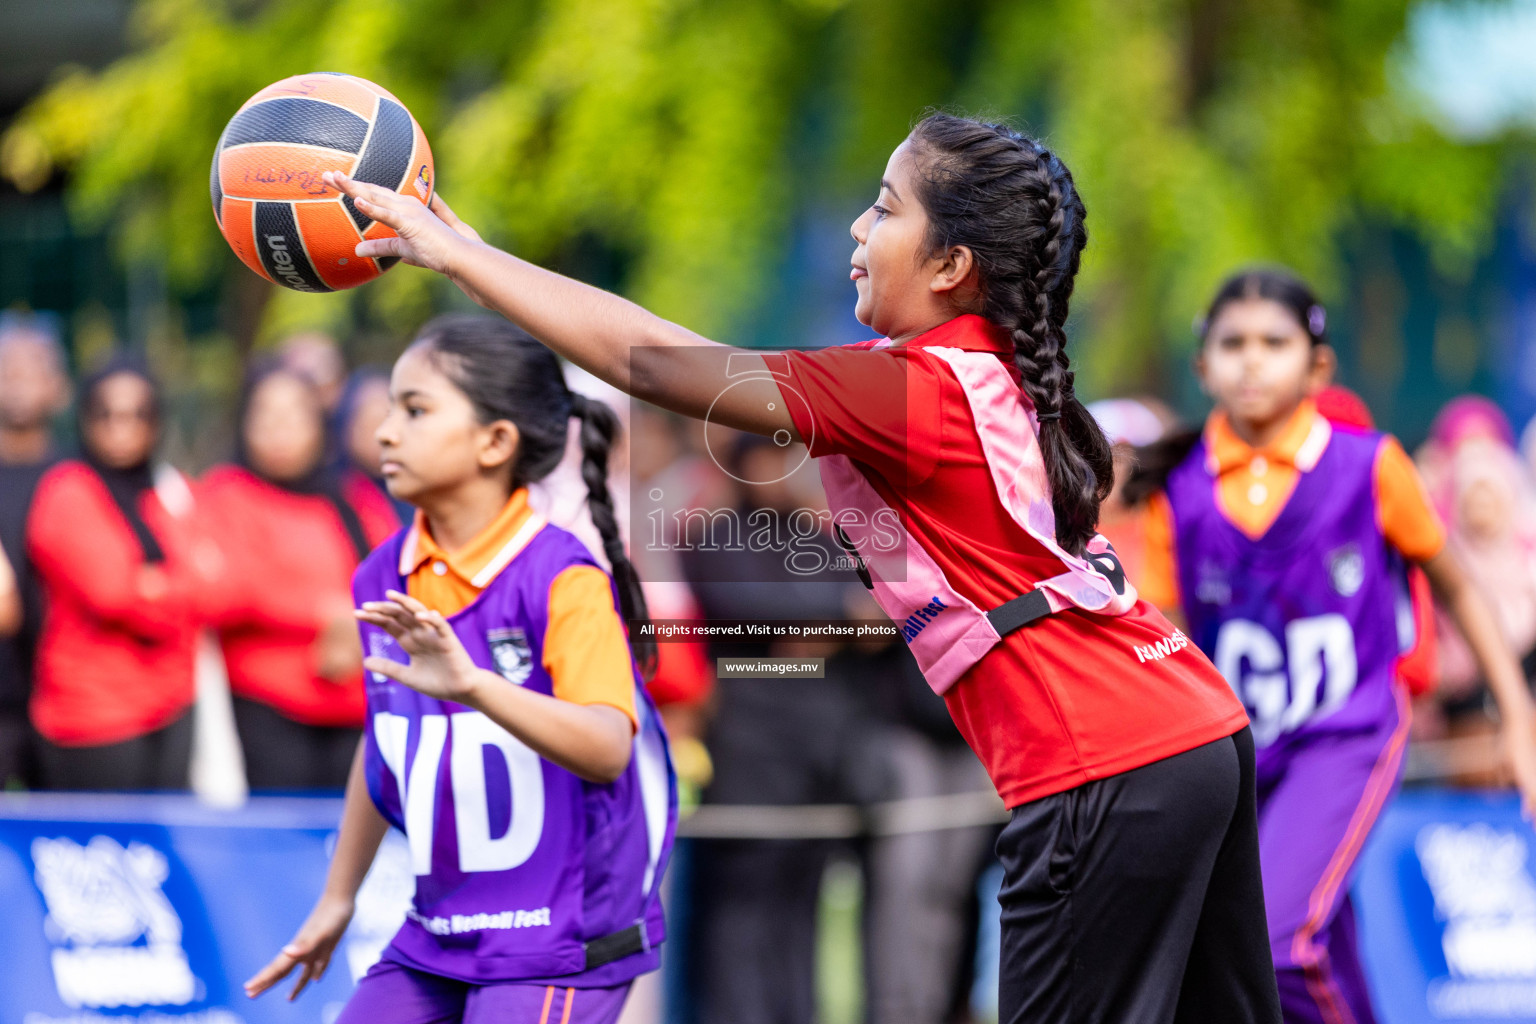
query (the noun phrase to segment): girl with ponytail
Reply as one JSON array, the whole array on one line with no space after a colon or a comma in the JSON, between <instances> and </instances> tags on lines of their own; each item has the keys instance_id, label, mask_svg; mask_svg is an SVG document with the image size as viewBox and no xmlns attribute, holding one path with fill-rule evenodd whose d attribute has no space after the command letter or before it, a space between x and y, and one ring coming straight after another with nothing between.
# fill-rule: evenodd
<instances>
[{"instance_id":1,"label":"girl with ponytail","mask_svg":"<svg viewBox=\"0 0 1536 1024\"><path fill-rule=\"evenodd\" d=\"M1357 946L1349 886L1361 848L1402 775L1410 723L1408 694L1400 679L1400 658L1416 644L1409 572L1418 565L1468 642L1499 706L1504 750L1528 818L1536 811L1536 714L1519 665L1486 601L1463 568L1410 458L1393 436L1331 420L1317 401L1336 369L1324 309L1306 283L1280 267L1237 271L1219 287L1202 321L1195 371L1215 407L1201 430L1151 450L1131 483L1148 497L1144 581L1147 596L1183 613L1192 642L1210 654L1248 708L1255 738L1266 917L1286 1024L1375 1021L1366 976Z\"/></svg>"},{"instance_id":2,"label":"girl with ponytail","mask_svg":"<svg viewBox=\"0 0 1536 1024\"><path fill-rule=\"evenodd\" d=\"M812 352L752 353L717 344L627 302L488 247L436 196L430 208L336 174L326 179L398 236L359 244L361 257L399 257L444 273L479 303L506 316L560 354L636 397L689 416L809 446L828 494L830 526L989 772L1012 816L997 845L1003 863L1000 1019L1004 1022L1278 1022L1279 1008L1264 922L1255 807L1253 744L1244 711L1218 672L1156 609L1140 600L1095 524L1113 475L1110 446L1076 396L1064 325L1086 235L1084 203L1063 161L1041 143L1002 126L940 114L924 118L893 152L880 182L878 198L852 225L856 314L880 339Z\"/></svg>"},{"instance_id":3,"label":"girl with ponytail","mask_svg":"<svg viewBox=\"0 0 1536 1024\"><path fill-rule=\"evenodd\" d=\"M324 972L352 915L356 893L389 824L405 832L418 884L405 925L361 982L339 1019L344 1024L556 1019L581 1024L610 1024L618 1017L633 978L656 967L663 928L658 893L676 825L676 792L666 741L642 680L656 657L639 580L620 539L606 472L620 422L610 407L569 391L553 353L504 319L452 315L431 321L393 367L390 412L378 431L388 489L417 508L413 525L371 553L352 581L364 645L368 723L348 781L345 810L325 892L293 941L245 987L254 997L300 966L295 995ZM528 491L562 462L570 419L577 418L588 504L613 574L605 573L582 542L532 509Z\"/></svg>"}]
</instances>

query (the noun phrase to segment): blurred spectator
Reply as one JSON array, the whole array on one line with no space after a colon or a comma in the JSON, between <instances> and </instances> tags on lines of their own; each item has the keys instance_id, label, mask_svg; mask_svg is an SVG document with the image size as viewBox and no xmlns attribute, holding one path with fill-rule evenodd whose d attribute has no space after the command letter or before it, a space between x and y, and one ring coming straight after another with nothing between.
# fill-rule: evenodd
<instances>
[{"instance_id":1,"label":"blurred spectator","mask_svg":"<svg viewBox=\"0 0 1536 1024\"><path fill-rule=\"evenodd\" d=\"M34 652L42 613L41 597L25 551L26 520L39 479L57 460L50 426L67 404L69 390L63 353L53 321L40 315L0 314L0 553L8 561L12 585L5 603L14 606L14 627L0 630L0 785L37 785L35 746L27 710L32 684Z\"/></svg>"},{"instance_id":2,"label":"blurred spectator","mask_svg":"<svg viewBox=\"0 0 1536 1024\"><path fill-rule=\"evenodd\" d=\"M1164 436L1168 422L1149 401L1130 398L1117 398L1093 402L1087 407L1111 443L1115 469L1115 482L1110 494L1101 505L1098 529L1113 545L1128 578L1134 585L1141 579L1145 544L1143 532L1146 517L1145 504L1131 505L1124 498L1124 485L1136 463L1135 449L1154 444Z\"/></svg>"},{"instance_id":3,"label":"blurred spectator","mask_svg":"<svg viewBox=\"0 0 1536 1024\"><path fill-rule=\"evenodd\" d=\"M902 1024L913 1021L941 1021L954 1001L954 978L963 977L968 998L972 973L963 961L977 924L973 909L974 893L998 830L981 825L919 830L871 838L864 847L865 891L865 1001L868 1024ZM837 657L858 686L866 688L876 705L876 717L854 732L873 753L864 769L876 774L877 786L862 785L856 789L880 801L919 800L993 793L986 771L955 726L941 697L933 693L906 644L895 638L883 647L868 644L852 645ZM871 601L868 619L889 622Z\"/></svg>"},{"instance_id":4,"label":"blurred spectator","mask_svg":"<svg viewBox=\"0 0 1536 1024\"><path fill-rule=\"evenodd\" d=\"M325 413L328 418L334 414L340 404L347 381L346 359L336 339L323 331L307 331L290 335L277 347L277 357L282 366L308 379L317 390Z\"/></svg>"},{"instance_id":5,"label":"blurred spectator","mask_svg":"<svg viewBox=\"0 0 1536 1024\"><path fill-rule=\"evenodd\" d=\"M161 428L159 389L151 377L134 362L117 359L82 382L79 415L81 458L56 464L39 482L28 524L28 549L46 600L30 709L40 737L43 784L63 789L180 789L188 784L199 578L194 570L191 489L175 470L152 463Z\"/></svg>"},{"instance_id":6,"label":"blurred spectator","mask_svg":"<svg viewBox=\"0 0 1536 1024\"><path fill-rule=\"evenodd\" d=\"M1532 417L1522 432L1519 441L1519 451L1525 464L1525 469L1530 478L1536 479L1536 416Z\"/></svg>"},{"instance_id":7,"label":"blurred spectator","mask_svg":"<svg viewBox=\"0 0 1536 1024\"><path fill-rule=\"evenodd\" d=\"M641 576L652 620L696 620L703 616L677 557L673 514L680 509L699 506L704 491L715 484L719 470L685 451L682 435L685 425L679 417L626 397L631 406L629 450L631 455L632 489L631 508L638 509L639 530L630 537L631 556ZM647 685L667 725L675 765L681 780L697 789L709 783L713 767L704 744L704 706L714 686L714 673L705 644L690 641L659 644L656 671Z\"/></svg>"},{"instance_id":8,"label":"blurred spectator","mask_svg":"<svg viewBox=\"0 0 1536 1024\"><path fill-rule=\"evenodd\" d=\"M1429 434L1430 441L1451 453L1464 442L1480 438L1490 439L1506 447L1513 447L1515 440L1512 427L1503 410L1492 400L1480 395L1464 395L1452 400L1445 405L1432 423Z\"/></svg>"},{"instance_id":9,"label":"blurred spectator","mask_svg":"<svg viewBox=\"0 0 1536 1024\"><path fill-rule=\"evenodd\" d=\"M325 416L317 389L304 377L279 365L253 374L245 389L239 419L236 464L210 470L200 487L200 505L224 555L224 573L209 612L223 648L248 781L252 789L342 788L357 745L364 716L361 658L350 590L351 575L363 556L399 528L392 506L373 484L354 470L325 468Z\"/></svg>"},{"instance_id":10,"label":"blurred spectator","mask_svg":"<svg viewBox=\"0 0 1536 1024\"><path fill-rule=\"evenodd\" d=\"M779 1024L815 1018L815 940L821 879L837 845L827 840L766 838L694 841L690 966L699 1024ZM703 798L707 805L786 805L868 801L878 792L854 730L871 715L869 695L838 661L827 660L824 679L719 678L716 688L716 712L707 732L715 775ZM720 509L717 537L702 536L696 521L679 555L706 619L719 622L777 619L841 620L850 594L863 590L849 573L843 582L812 581L789 570L784 550L741 543L740 530L774 516L781 522L798 508L783 481L785 451L763 437L740 435L727 468L742 483L735 508ZM736 641L710 645L710 657L827 656L833 646ZM813 537L801 549L817 548L829 561L840 552L830 537ZM734 542L725 537L727 516L737 524Z\"/></svg>"},{"instance_id":11,"label":"blurred spectator","mask_svg":"<svg viewBox=\"0 0 1536 1024\"><path fill-rule=\"evenodd\" d=\"M390 402L388 372L375 367L366 367L354 371L348 379L334 417L334 434L340 439L341 449L338 464L351 469L365 476L391 504L400 525L409 524L414 514L414 507L389 495L381 473L382 450L375 434L389 411Z\"/></svg>"},{"instance_id":12,"label":"blurred spectator","mask_svg":"<svg viewBox=\"0 0 1536 1024\"><path fill-rule=\"evenodd\" d=\"M1536 643L1536 497L1515 451L1500 439L1483 434L1456 446L1446 467L1448 544L1491 605L1506 639L1517 657L1529 658ZM1452 720L1462 713L1482 715L1482 684L1476 664L1459 632L1442 615L1441 642L1442 693Z\"/></svg>"},{"instance_id":13,"label":"blurred spectator","mask_svg":"<svg viewBox=\"0 0 1536 1024\"><path fill-rule=\"evenodd\" d=\"M1528 471L1513 447L1513 428L1499 407L1482 396L1464 396L1449 402L1436 417L1416 458L1433 502L1447 526L1447 548L1455 552L1471 579L1488 601L1513 652L1522 657L1528 679L1536 665L1536 538L1536 497ZM1441 682L1436 701L1415 724L1416 735L1491 742L1497 730L1486 686L1459 630L1437 607L1436 626ZM1456 783L1476 786L1506 784L1502 767L1469 760L1451 774Z\"/></svg>"},{"instance_id":14,"label":"blurred spectator","mask_svg":"<svg viewBox=\"0 0 1536 1024\"><path fill-rule=\"evenodd\" d=\"M941 699L928 688L904 643L817 644L738 641L711 646L712 657L824 657L822 679L720 678L708 734L715 772L703 802L718 805L869 804L991 791L984 772L952 723ZM693 846L692 928L689 955L701 1024L814 1020L816 920L823 872L840 844L827 840L766 838L696 841ZM873 838L860 848L865 868L865 982L867 1017L871 1024L940 1021L948 1008L968 925L967 905L991 831L981 825ZM734 519L759 540L728 544L723 523L692 521L679 554L706 618L719 622L770 619L887 621L851 573L829 571L807 576L789 570L786 548L766 541L775 518L785 532L794 514L815 516L792 472L805 452L743 434L730 446L729 471L741 484ZM807 537L797 550L836 558L842 553L830 534ZM664 479L665 468L650 466L649 481Z\"/></svg>"},{"instance_id":15,"label":"blurred spectator","mask_svg":"<svg viewBox=\"0 0 1536 1024\"><path fill-rule=\"evenodd\" d=\"M1491 400L1477 395L1466 395L1454 399L1446 404L1432 422L1426 441L1414 455L1431 498L1443 519L1451 519L1454 487L1451 465L1457 451L1466 442L1480 439L1487 440L1505 448L1511 448L1514 443L1513 429L1503 411Z\"/></svg>"}]
</instances>

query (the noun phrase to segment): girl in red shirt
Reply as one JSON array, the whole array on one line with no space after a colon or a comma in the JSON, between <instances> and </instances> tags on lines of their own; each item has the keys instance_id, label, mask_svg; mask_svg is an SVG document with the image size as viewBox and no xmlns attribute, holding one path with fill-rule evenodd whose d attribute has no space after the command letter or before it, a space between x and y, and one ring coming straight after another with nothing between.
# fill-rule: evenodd
<instances>
[{"instance_id":1,"label":"girl in red shirt","mask_svg":"<svg viewBox=\"0 0 1536 1024\"><path fill-rule=\"evenodd\" d=\"M1252 742L1244 713L1220 675L1155 609L1137 599L1094 523L1113 474L1108 444L1074 394L1063 329L1085 235L1083 205L1067 167L1040 144L1004 127L937 114L922 121L890 157L876 202L852 224L856 315L885 338L856 346L769 357L716 344L631 304L488 247L437 198L431 208L336 174L326 178L400 237L360 243L359 256L397 256L445 273L477 302L499 311L587 370L638 397L684 414L807 446L818 462L836 523L876 599L894 619L1013 813L997 847L1003 864L1000 1020L1014 1024L1065 1021L1280 1021L1258 869ZM879 549L873 524L905 543L899 552Z\"/></svg>"},{"instance_id":2,"label":"girl in red shirt","mask_svg":"<svg viewBox=\"0 0 1536 1024\"><path fill-rule=\"evenodd\" d=\"M324 411L316 388L307 378L276 366L253 373L241 403L236 463L211 469L201 484L200 507L223 553L225 570L218 603L210 611L223 648L248 781L252 789L342 788L358 743L364 712L362 673L350 593L351 576L361 558L398 528L389 502L355 471L325 469Z\"/></svg>"},{"instance_id":3,"label":"girl in red shirt","mask_svg":"<svg viewBox=\"0 0 1536 1024\"><path fill-rule=\"evenodd\" d=\"M30 715L42 739L41 763L44 786L65 789L181 789L188 784L198 605L203 586L193 568L192 493L175 470L152 463L160 428L159 389L145 371L128 362L114 362L82 382L79 418L81 456L56 465L40 480L28 521L28 554L36 570L46 604L38 646Z\"/></svg>"}]
</instances>

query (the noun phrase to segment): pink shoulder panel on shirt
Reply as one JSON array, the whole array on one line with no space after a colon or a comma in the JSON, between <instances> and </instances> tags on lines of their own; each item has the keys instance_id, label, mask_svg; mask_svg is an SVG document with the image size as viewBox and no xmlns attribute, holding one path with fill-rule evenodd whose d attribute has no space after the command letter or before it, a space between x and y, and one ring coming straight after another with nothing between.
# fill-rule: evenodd
<instances>
[{"instance_id":1,"label":"pink shoulder panel on shirt","mask_svg":"<svg viewBox=\"0 0 1536 1024\"><path fill-rule=\"evenodd\" d=\"M900 629L931 687L941 695L1002 639L984 610L953 588L937 561L912 538L902 523L849 458L834 454L816 460L837 525L867 564L875 600ZM1037 423L1024 398L994 354L935 347L926 348L951 366L968 398L996 493L1016 523L1059 559L1067 571L1038 583L1053 613L1072 607L1113 616L1128 612L1137 603L1135 588L1123 581L1121 591L1090 560L1069 554L1056 543L1049 487L1035 432ZM1088 555L1106 555L1113 550L1101 535L1088 544ZM901 540L895 547L878 543L878 536L894 534Z\"/></svg>"},{"instance_id":2,"label":"pink shoulder panel on shirt","mask_svg":"<svg viewBox=\"0 0 1536 1024\"><path fill-rule=\"evenodd\" d=\"M1086 610L1118 615L1130 610L1138 600L1134 587L1126 580L1123 593L1117 593L1111 581L1085 559L1071 554L1057 544L1053 507L1042 453L1037 440L1038 423L1032 406L994 355L940 347L925 349L947 362L960 382L972 409L973 419L998 496L1014 521L1067 566L1068 572L1041 582L1058 612L1069 603ZM1102 554L1110 549L1108 541L1098 534L1088 545L1089 554Z\"/></svg>"}]
</instances>

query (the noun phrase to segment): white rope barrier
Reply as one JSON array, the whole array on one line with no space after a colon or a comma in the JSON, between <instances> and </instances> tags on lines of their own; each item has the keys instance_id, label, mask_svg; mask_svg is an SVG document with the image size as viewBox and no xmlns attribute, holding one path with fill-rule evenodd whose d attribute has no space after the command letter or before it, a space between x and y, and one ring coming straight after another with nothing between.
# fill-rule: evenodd
<instances>
[{"instance_id":1,"label":"white rope barrier","mask_svg":"<svg viewBox=\"0 0 1536 1024\"><path fill-rule=\"evenodd\" d=\"M703 804L678 823L678 836L699 839L801 840L808 839L849 839L863 836L888 837L951 829L996 825L1007 821L1007 812L997 794L991 790L912 798L870 804L770 805Z\"/></svg>"},{"instance_id":2,"label":"white rope barrier","mask_svg":"<svg viewBox=\"0 0 1536 1024\"><path fill-rule=\"evenodd\" d=\"M901 799L864 805L846 804L784 805L709 804L700 805L679 822L678 836L695 839L793 840L889 837L960 828L992 826L1007 822L1009 815L997 793L990 790ZM1459 776L1497 772L1501 764L1499 748L1489 737L1474 737L1416 742L1410 747L1404 778L1410 782L1442 781Z\"/></svg>"},{"instance_id":3,"label":"white rope barrier","mask_svg":"<svg viewBox=\"0 0 1536 1024\"><path fill-rule=\"evenodd\" d=\"M1410 745L1404 775L1405 781L1439 781L1470 775L1503 774L1502 755L1496 736L1473 736L1450 739L1416 741Z\"/></svg>"}]
</instances>

